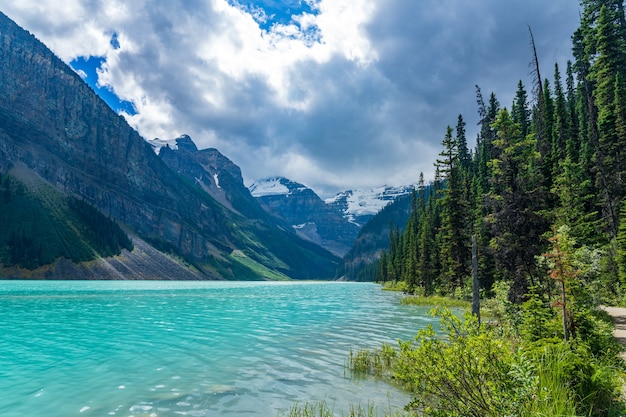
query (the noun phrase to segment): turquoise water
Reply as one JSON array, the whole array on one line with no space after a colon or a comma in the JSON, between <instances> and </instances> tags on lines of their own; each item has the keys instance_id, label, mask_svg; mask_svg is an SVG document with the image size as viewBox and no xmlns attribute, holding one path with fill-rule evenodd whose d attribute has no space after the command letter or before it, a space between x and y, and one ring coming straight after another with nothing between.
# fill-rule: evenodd
<instances>
[{"instance_id":1,"label":"turquoise water","mask_svg":"<svg viewBox=\"0 0 626 417\"><path fill-rule=\"evenodd\" d=\"M344 365L350 349L379 347L381 343L412 338L418 330L433 320L422 309L398 304L398 294L381 291L378 285L351 283L168 282L36 281L0 281L0 417L37 416L58 417L85 416L279 416L296 403L324 401L339 415L346 415L350 405L374 405L382 412L400 408L409 401L406 395L381 382L351 380L345 372Z\"/></svg>"}]
</instances>

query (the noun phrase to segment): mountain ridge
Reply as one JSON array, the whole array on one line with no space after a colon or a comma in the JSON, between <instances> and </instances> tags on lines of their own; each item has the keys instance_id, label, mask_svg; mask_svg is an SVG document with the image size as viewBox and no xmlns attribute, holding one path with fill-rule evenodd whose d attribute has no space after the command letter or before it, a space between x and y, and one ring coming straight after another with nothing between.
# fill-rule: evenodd
<instances>
[{"instance_id":1,"label":"mountain ridge","mask_svg":"<svg viewBox=\"0 0 626 417\"><path fill-rule=\"evenodd\" d=\"M256 181L249 186L252 196L257 199L265 210L276 218L291 225L295 232L304 238L327 248L342 257L351 252L361 229L381 211L391 203L401 197L409 195L415 190L413 185L397 187L385 186L377 187L366 190L347 190L323 201L311 188L282 176L275 176Z\"/></svg>"},{"instance_id":2,"label":"mountain ridge","mask_svg":"<svg viewBox=\"0 0 626 417\"><path fill-rule=\"evenodd\" d=\"M273 177L253 183L249 188L251 194L265 211L282 223L287 224L296 235L330 251L340 257L348 252L358 232L359 227L349 222L338 212L334 208L329 206L309 187L283 177Z\"/></svg>"},{"instance_id":3,"label":"mountain ridge","mask_svg":"<svg viewBox=\"0 0 626 417\"><path fill-rule=\"evenodd\" d=\"M244 277L249 279L286 278L331 278L338 259L326 251L294 237L266 219L247 218L221 204L199 185L173 170L135 130L121 116L114 113L77 74L32 35L17 25L5 15L0 12L0 92L4 98L0 104L0 174L5 174L18 163L22 163L62 194L77 197L123 225L134 234L161 252L171 253L193 265L202 279Z\"/></svg>"}]
</instances>

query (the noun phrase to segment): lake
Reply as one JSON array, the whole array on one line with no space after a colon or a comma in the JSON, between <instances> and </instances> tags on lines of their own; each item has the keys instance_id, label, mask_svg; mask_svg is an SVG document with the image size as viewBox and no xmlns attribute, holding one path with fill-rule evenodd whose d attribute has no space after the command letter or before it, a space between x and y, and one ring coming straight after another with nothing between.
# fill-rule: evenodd
<instances>
[{"instance_id":1,"label":"lake","mask_svg":"<svg viewBox=\"0 0 626 417\"><path fill-rule=\"evenodd\" d=\"M407 395L382 382L351 379L344 368L350 349L375 348L386 342L409 339L434 319L425 314L426 308L400 305L399 294L382 291L378 285L365 283L283 282L44 281L0 281L0 415L4 417L23 416L69 417L74 416L256 416L271 417L285 415L294 403L325 401L338 416L347 415L350 405L375 406L380 414L401 408L410 400Z\"/></svg>"}]
</instances>

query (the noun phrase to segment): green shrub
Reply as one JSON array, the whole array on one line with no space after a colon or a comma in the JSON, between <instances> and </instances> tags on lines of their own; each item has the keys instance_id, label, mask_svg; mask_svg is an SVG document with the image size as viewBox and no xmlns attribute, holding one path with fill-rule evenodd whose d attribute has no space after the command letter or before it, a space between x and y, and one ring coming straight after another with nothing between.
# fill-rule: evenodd
<instances>
[{"instance_id":1,"label":"green shrub","mask_svg":"<svg viewBox=\"0 0 626 417\"><path fill-rule=\"evenodd\" d=\"M415 342L400 342L400 351L394 366L394 375L415 397L406 409L416 411L425 416L496 416L511 415L515 410L514 404L508 398L514 390L514 381L510 373L512 364L512 346L508 341L496 337L488 331L481 331L475 318L467 314L464 321L446 309L435 309L431 314L440 317L444 338L436 334L430 326L417 334Z\"/></svg>"},{"instance_id":2,"label":"green shrub","mask_svg":"<svg viewBox=\"0 0 626 417\"><path fill-rule=\"evenodd\" d=\"M400 342L397 350L387 345L375 352L361 351L351 353L348 365L354 376L372 375L400 385L414 396L406 410L422 416L577 416L611 416L622 408L617 400L620 386L619 369L615 366L614 355L596 356L587 343L578 338L567 342L558 337L542 337L542 332L530 332L531 323L549 327L558 322L543 303L537 303L532 296L521 312L526 316L521 326L525 339L513 338L496 331L498 326L478 324L476 318L467 314L463 320L447 309L434 309L429 313L440 318L442 331L438 334L431 326L419 332L414 341Z\"/></svg>"}]
</instances>

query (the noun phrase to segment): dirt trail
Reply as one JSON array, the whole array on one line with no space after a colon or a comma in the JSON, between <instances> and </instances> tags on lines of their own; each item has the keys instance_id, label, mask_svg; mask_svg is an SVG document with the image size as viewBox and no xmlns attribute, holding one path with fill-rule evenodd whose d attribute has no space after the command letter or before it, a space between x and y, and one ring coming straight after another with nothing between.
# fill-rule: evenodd
<instances>
[{"instance_id":1,"label":"dirt trail","mask_svg":"<svg viewBox=\"0 0 626 417\"><path fill-rule=\"evenodd\" d=\"M602 307L612 318L615 326L614 333L615 338L622 346L626 347L626 308L616 307ZM626 361L626 352L622 352L621 357Z\"/></svg>"},{"instance_id":2,"label":"dirt trail","mask_svg":"<svg viewBox=\"0 0 626 417\"><path fill-rule=\"evenodd\" d=\"M626 308L616 307L601 307L612 317L615 328L613 333L615 338L620 345L626 347ZM626 398L626 383L622 388L622 398ZM621 358L626 362L626 351L620 354Z\"/></svg>"}]
</instances>

